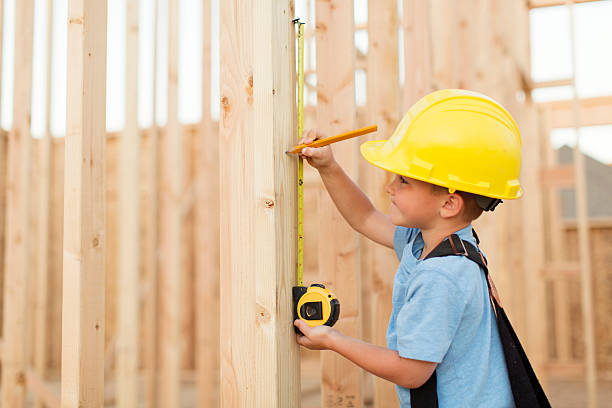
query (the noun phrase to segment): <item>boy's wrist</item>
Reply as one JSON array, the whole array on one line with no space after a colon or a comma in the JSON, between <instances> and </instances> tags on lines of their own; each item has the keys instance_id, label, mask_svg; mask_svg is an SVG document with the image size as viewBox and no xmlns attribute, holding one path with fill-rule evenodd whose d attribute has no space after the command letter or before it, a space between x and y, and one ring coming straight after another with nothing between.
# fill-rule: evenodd
<instances>
[{"instance_id":1,"label":"boy's wrist","mask_svg":"<svg viewBox=\"0 0 612 408\"><path fill-rule=\"evenodd\" d=\"M341 342L342 342L344 337L341 333L334 329L329 331L328 336L326 347L329 350L333 351L338 352L339 346Z\"/></svg>"},{"instance_id":2,"label":"boy's wrist","mask_svg":"<svg viewBox=\"0 0 612 408\"><path fill-rule=\"evenodd\" d=\"M332 161L327 165L318 167L317 169L320 175L324 176L333 172L337 169L339 165L338 164L333 158Z\"/></svg>"}]
</instances>

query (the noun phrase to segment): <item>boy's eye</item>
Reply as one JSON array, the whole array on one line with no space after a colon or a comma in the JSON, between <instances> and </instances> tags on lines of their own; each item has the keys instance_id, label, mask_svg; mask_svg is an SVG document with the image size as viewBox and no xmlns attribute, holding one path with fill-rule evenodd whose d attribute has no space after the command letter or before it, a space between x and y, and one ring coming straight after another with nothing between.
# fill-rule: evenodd
<instances>
[{"instance_id":1,"label":"boy's eye","mask_svg":"<svg viewBox=\"0 0 612 408\"><path fill-rule=\"evenodd\" d=\"M405 177L401 176L399 176L399 179L401 183L406 184L407 184L407 181Z\"/></svg>"}]
</instances>

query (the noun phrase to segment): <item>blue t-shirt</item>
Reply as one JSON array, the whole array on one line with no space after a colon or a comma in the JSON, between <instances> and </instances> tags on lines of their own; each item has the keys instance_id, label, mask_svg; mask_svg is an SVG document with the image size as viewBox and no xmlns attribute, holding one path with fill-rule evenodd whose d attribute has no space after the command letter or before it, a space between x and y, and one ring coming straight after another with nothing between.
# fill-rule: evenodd
<instances>
[{"instance_id":1,"label":"blue t-shirt","mask_svg":"<svg viewBox=\"0 0 612 408\"><path fill-rule=\"evenodd\" d=\"M437 370L437 390L440 408L514 407L512 395L494 313L488 297L488 291L484 273L477 264L462 256L437 257L426 260L418 259L425 244L419 229L397 227L394 236L394 247L400 262L394 281L392 302L393 306L387 334L388 348L398 351L401 357L438 363ZM410 390L396 385L401 408L410 407ZM462 239L476 245L471 225L455 233Z\"/></svg>"}]
</instances>

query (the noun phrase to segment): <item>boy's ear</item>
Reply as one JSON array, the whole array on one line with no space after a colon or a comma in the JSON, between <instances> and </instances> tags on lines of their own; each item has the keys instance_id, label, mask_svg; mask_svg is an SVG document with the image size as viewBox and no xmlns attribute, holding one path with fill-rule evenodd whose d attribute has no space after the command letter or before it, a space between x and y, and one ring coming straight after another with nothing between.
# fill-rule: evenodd
<instances>
[{"instance_id":1,"label":"boy's ear","mask_svg":"<svg viewBox=\"0 0 612 408\"><path fill-rule=\"evenodd\" d=\"M445 200L440 210L440 215L444 218L450 218L456 216L461 213L465 203L464 202L463 197L458 194L454 193L449 193L445 196Z\"/></svg>"}]
</instances>

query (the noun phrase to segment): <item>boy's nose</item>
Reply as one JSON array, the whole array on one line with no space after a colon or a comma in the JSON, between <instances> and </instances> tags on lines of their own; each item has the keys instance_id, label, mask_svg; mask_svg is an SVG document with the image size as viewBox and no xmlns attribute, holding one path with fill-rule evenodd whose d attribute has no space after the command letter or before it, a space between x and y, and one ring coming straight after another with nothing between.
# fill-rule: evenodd
<instances>
[{"instance_id":1,"label":"boy's nose","mask_svg":"<svg viewBox=\"0 0 612 408\"><path fill-rule=\"evenodd\" d=\"M392 188L393 184L393 180L385 185L385 190L389 195L393 195L393 190Z\"/></svg>"}]
</instances>

